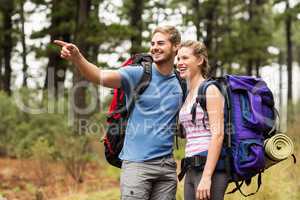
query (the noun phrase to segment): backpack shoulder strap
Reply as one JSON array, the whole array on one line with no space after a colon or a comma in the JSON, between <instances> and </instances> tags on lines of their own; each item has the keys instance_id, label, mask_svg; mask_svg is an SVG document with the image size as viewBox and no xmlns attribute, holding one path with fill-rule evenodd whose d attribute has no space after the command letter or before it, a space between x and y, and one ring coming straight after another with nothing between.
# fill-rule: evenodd
<instances>
[{"instance_id":1,"label":"backpack shoulder strap","mask_svg":"<svg viewBox=\"0 0 300 200\"><path fill-rule=\"evenodd\" d=\"M175 69L174 68L174 72L178 81L179 81L180 86L181 86L183 94L182 98L182 102L184 102L186 98L187 94L187 84L185 79L181 78L179 72Z\"/></svg>"},{"instance_id":2,"label":"backpack shoulder strap","mask_svg":"<svg viewBox=\"0 0 300 200\"><path fill-rule=\"evenodd\" d=\"M153 64L152 58L143 59L143 58L139 58L144 60L138 61L140 62L142 67L143 67L143 74L137 85L135 87L133 93L133 97L129 104L128 109L128 113L127 111L128 116L129 116L134 107L135 101L140 97L138 96L142 95L145 90L146 90L150 83L152 78L152 62Z\"/></svg>"},{"instance_id":3,"label":"backpack shoulder strap","mask_svg":"<svg viewBox=\"0 0 300 200\"><path fill-rule=\"evenodd\" d=\"M206 99L206 94L207 88L211 85L215 85L219 90L223 96L225 100L224 111L225 115L224 122L225 128L225 132L228 137L229 138L225 137L224 139L226 146L231 147L232 118L232 114L230 92L230 88L227 82L226 77L220 77L216 78L211 78L203 82L199 87L198 92L195 103L193 105L191 111L192 117L192 121L195 125L196 118L196 114L197 104L201 104L200 105L203 110L204 114L203 120L204 128L206 128L204 121L207 116L208 118L208 115L206 105L207 100Z\"/></svg>"},{"instance_id":4,"label":"backpack shoulder strap","mask_svg":"<svg viewBox=\"0 0 300 200\"><path fill-rule=\"evenodd\" d=\"M182 126L179 122L179 115L180 109L178 109L178 111L176 115L176 122L175 137L176 149L179 149L178 140L178 136L182 138L185 138L184 130ZM179 83L183 93L182 98L182 104L185 100L187 95L187 84L185 79L181 78L178 70L174 67L174 73Z\"/></svg>"},{"instance_id":5,"label":"backpack shoulder strap","mask_svg":"<svg viewBox=\"0 0 300 200\"><path fill-rule=\"evenodd\" d=\"M199 86L197 95L196 100L193 105L191 111L192 117L192 121L195 125L196 121L196 113L197 105L200 104L200 105L203 110L205 115L207 116L206 99L206 93L207 89L210 85L214 85L222 92L220 84L214 79L208 79L201 83L201 85ZM204 116L203 120L205 118Z\"/></svg>"}]
</instances>

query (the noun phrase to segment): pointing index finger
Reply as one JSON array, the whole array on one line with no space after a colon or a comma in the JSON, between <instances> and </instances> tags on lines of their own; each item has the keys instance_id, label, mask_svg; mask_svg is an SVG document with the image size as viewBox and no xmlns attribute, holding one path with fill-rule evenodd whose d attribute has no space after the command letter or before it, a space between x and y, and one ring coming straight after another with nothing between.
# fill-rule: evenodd
<instances>
[{"instance_id":1,"label":"pointing index finger","mask_svg":"<svg viewBox=\"0 0 300 200\"><path fill-rule=\"evenodd\" d=\"M58 45L62 47L68 44L68 43L65 42L60 40L54 40L54 44Z\"/></svg>"}]
</instances>

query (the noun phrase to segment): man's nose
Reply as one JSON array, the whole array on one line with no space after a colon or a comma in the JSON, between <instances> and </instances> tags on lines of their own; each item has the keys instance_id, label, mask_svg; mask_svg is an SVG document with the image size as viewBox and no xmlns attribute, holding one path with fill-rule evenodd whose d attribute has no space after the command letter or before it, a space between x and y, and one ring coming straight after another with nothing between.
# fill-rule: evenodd
<instances>
[{"instance_id":1,"label":"man's nose","mask_svg":"<svg viewBox=\"0 0 300 200\"><path fill-rule=\"evenodd\" d=\"M157 50L158 49L158 45L155 43L151 45L153 46L151 47L153 50Z\"/></svg>"}]
</instances>

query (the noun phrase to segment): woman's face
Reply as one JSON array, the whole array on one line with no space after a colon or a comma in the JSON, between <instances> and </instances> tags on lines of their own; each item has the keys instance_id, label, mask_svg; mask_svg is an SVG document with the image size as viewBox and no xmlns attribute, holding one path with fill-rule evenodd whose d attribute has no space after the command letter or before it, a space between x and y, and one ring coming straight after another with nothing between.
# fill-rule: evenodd
<instances>
[{"instance_id":1,"label":"woman's face","mask_svg":"<svg viewBox=\"0 0 300 200\"><path fill-rule=\"evenodd\" d=\"M189 47L181 47L178 52L177 57L178 63L177 61L177 66L179 70L180 74L181 77L185 79L192 79L192 77L200 73L201 73L200 67L203 62L203 59L195 56L193 52L193 49Z\"/></svg>"}]
</instances>

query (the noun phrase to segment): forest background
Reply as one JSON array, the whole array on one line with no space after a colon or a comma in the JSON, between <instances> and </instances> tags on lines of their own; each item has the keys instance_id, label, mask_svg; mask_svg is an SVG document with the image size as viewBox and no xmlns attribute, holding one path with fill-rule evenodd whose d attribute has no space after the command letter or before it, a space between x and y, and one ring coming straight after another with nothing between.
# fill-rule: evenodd
<instances>
[{"instance_id":1,"label":"forest background","mask_svg":"<svg viewBox=\"0 0 300 200\"><path fill-rule=\"evenodd\" d=\"M298 134L300 127L300 88L300 0L122 0L0 0L0 199L67 199L109 199L114 200L119 198L119 170L108 166L103 157L103 148L100 141L105 132L105 122L108 104L111 98L110 90L96 86L86 81L74 66L59 57L59 48L52 44L53 39L59 39L76 44L90 61L103 68L112 69L118 68L123 61L133 54L148 51L151 33L156 26L168 24L176 26L182 34L183 40L191 39L203 41L209 49L210 75L238 74L262 77L271 88L275 96L276 106L280 113L280 130L290 136L295 144L295 154L299 156L300 138ZM263 174L263 185L261 191L251 199L300 199L300 169L290 160L286 160L271 168ZM242 199L241 194L226 195L227 200ZM175 152L177 160L183 157L183 147ZM182 199L182 183L180 182L176 199ZM250 188L243 188L247 191L254 191L257 183L253 183Z\"/></svg>"}]
</instances>

